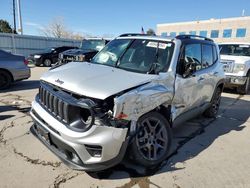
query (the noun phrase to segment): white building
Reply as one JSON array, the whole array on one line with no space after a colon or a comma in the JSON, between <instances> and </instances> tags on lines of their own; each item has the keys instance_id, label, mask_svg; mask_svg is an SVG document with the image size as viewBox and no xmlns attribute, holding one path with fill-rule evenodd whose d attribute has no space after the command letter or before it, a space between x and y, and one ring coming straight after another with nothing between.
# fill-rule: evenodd
<instances>
[{"instance_id":1,"label":"white building","mask_svg":"<svg viewBox=\"0 0 250 188\"><path fill-rule=\"evenodd\" d=\"M219 19L201 20L197 21L185 22L171 23L157 24L157 33L158 35L167 36L174 36L184 34L188 34L204 36L212 39L217 42L250 42L250 16L243 16L245 17L227 18Z\"/></svg>"}]
</instances>

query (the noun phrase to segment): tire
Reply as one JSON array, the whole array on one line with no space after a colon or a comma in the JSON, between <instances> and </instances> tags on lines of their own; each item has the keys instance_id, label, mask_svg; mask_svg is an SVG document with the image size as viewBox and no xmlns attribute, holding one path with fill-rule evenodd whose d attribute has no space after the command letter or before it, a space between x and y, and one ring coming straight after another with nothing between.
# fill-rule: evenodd
<instances>
[{"instance_id":1,"label":"tire","mask_svg":"<svg viewBox=\"0 0 250 188\"><path fill-rule=\"evenodd\" d=\"M43 65L47 67L50 67L52 63L53 62L49 59L45 59L43 62Z\"/></svg>"},{"instance_id":2,"label":"tire","mask_svg":"<svg viewBox=\"0 0 250 188\"><path fill-rule=\"evenodd\" d=\"M12 82L12 78L11 76L8 72L0 70L0 90L9 88Z\"/></svg>"},{"instance_id":3,"label":"tire","mask_svg":"<svg viewBox=\"0 0 250 188\"><path fill-rule=\"evenodd\" d=\"M149 112L138 119L137 125L139 130L132 142L130 148L131 146L131 151L130 158L134 160L138 163L148 168L158 165L165 160L169 153L172 141L172 132L170 126L168 122L160 113L156 112Z\"/></svg>"},{"instance_id":4,"label":"tire","mask_svg":"<svg viewBox=\"0 0 250 188\"><path fill-rule=\"evenodd\" d=\"M240 94L244 95L248 93L250 86L250 73L247 74L247 79L245 84L241 86L237 87L237 92Z\"/></svg>"},{"instance_id":5,"label":"tire","mask_svg":"<svg viewBox=\"0 0 250 188\"><path fill-rule=\"evenodd\" d=\"M211 104L209 108L204 112L204 116L210 118L215 118L219 110L220 103L221 99L221 94L222 92L220 88L218 86L211 101Z\"/></svg>"}]
</instances>

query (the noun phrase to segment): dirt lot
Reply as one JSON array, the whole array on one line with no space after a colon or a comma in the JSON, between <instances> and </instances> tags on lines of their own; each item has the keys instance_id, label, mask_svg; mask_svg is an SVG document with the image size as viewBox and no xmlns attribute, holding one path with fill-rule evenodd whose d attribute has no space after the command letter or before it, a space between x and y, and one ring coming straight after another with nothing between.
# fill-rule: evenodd
<instances>
[{"instance_id":1,"label":"dirt lot","mask_svg":"<svg viewBox=\"0 0 250 188\"><path fill-rule=\"evenodd\" d=\"M148 171L140 167L130 164L127 160L113 168L100 173L88 173L80 171L75 171L68 168L32 135L29 130L32 123L28 113L32 102L39 86L39 76L48 69L42 68L32 68L32 76L29 80L16 83L10 90L0 93L0 187L90 187L95 188L105 187L110 188L115 187L124 188L175 187L173 188L194 187L250 187L250 138L250 95L241 96L237 94L223 93L222 103L219 115L216 119L205 119L202 117L197 118L179 127L174 129L174 145L172 153L164 163L156 169Z\"/></svg>"}]
</instances>

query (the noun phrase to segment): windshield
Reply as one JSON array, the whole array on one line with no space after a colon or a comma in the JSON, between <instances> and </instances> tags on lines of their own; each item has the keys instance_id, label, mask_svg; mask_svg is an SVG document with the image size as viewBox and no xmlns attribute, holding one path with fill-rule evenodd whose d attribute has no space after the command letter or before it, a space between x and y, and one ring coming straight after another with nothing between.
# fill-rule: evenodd
<instances>
[{"instance_id":1,"label":"windshield","mask_svg":"<svg viewBox=\"0 0 250 188\"><path fill-rule=\"evenodd\" d=\"M250 45L244 45L246 44L238 45L232 44L228 44L226 45L219 45L220 50L220 54L222 55L226 55L243 56L250 56Z\"/></svg>"},{"instance_id":2,"label":"windshield","mask_svg":"<svg viewBox=\"0 0 250 188\"><path fill-rule=\"evenodd\" d=\"M80 48L84 50L90 50L88 49L93 50L100 51L105 45L105 40L83 40L81 44Z\"/></svg>"},{"instance_id":3,"label":"windshield","mask_svg":"<svg viewBox=\"0 0 250 188\"><path fill-rule=\"evenodd\" d=\"M170 63L172 57L174 46L172 42L159 41L139 39L117 39L112 41L101 51L92 59L92 63L95 63L115 67L123 69L134 72L145 73L157 73L166 71Z\"/></svg>"},{"instance_id":4,"label":"windshield","mask_svg":"<svg viewBox=\"0 0 250 188\"><path fill-rule=\"evenodd\" d=\"M54 48L47 48L43 50L42 53L50 53L56 49Z\"/></svg>"}]
</instances>

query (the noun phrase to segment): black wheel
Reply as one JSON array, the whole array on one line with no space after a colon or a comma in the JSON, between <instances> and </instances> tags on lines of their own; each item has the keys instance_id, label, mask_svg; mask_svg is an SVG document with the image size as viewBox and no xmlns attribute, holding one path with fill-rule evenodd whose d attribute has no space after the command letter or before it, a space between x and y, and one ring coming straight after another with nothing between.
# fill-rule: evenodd
<instances>
[{"instance_id":1,"label":"black wheel","mask_svg":"<svg viewBox=\"0 0 250 188\"><path fill-rule=\"evenodd\" d=\"M147 167L152 167L161 163L167 157L170 150L171 143L172 139L172 134L170 126L168 122L160 113L156 112L150 112L140 117L137 124L139 131L135 137L131 146L132 153L131 154L131 158L140 164Z\"/></svg>"},{"instance_id":2,"label":"black wheel","mask_svg":"<svg viewBox=\"0 0 250 188\"><path fill-rule=\"evenodd\" d=\"M239 86L237 89L237 91L239 94L243 94L243 95L248 93L250 86L250 73L247 74L247 79L244 85L243 86Z\"/></svg>"},{"instance_id":3,"label":"black wheel","mask_svg":"<svg viewBox=\"0 0 250 188\"><path fill-rule=\"evenodd\" d=\"M43 65L47 67L50 67L52 63L53 62L49 59L45 59L43 62Z\"/></svg>"},{"instance_id":4,"label":"black wheel","mask_svg":"<svg viewBox=\"0 0 250 188\"><path fill-rule=\"evenodd\" d=\"M10 87L12 80L11 76L8 72L0 70L0 87L1 91L3 89L8 89L6 88Z\"/></svg>"},{"instance_id":5,"label":"black wheel","mask_svg":"<svg viewBox=\"0 0 250 188\"><path fill-rule=\"evenodd\" d=\"M212 99L210 107L204 112L204 116L209 118L213 118L216 117L217 113L218 113L221 99L221 94L222 92L220 88L218 87L216 90Z\"/></svg>"}]
</instances>

